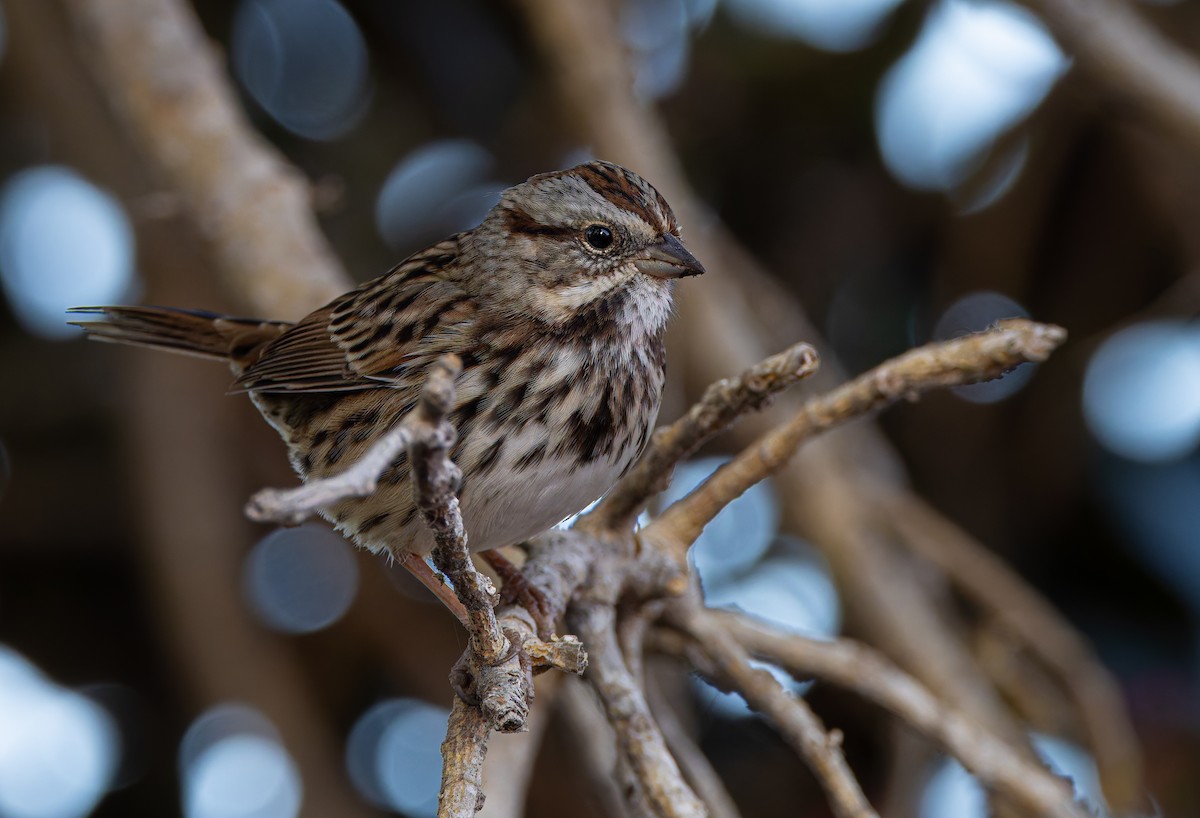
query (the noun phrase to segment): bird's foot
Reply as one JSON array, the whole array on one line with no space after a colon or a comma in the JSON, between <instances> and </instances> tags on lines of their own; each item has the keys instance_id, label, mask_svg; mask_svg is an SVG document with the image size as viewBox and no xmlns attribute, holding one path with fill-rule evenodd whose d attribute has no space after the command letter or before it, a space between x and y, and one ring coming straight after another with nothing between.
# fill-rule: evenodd
<instances>
[{"instance_id":1,"label":"bird's foot","mask_svg":"<svg viewBox=\"0 0 1200 818\"><path fill-rule=\"evenodd\" d=\"M529 612L537 628L539 638L549 640L554 633L555 623L551 606L545 594L540 588L529 581L518 567L497 550L481 551L480 556L495 570L502 583L500 604L518 604Z\"/></svg>"}]
</instances>

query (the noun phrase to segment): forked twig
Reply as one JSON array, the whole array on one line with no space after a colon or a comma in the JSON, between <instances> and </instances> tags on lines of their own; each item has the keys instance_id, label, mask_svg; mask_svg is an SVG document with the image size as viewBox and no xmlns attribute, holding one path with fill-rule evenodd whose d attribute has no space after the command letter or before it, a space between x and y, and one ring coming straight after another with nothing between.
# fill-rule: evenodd
<instances>
[{"instance_id":1,"label":"forked twig","mask_svg":"<svg viewBox=\"0 0 1200 818\"><path fill-rule=\"evenodd\" d=\"M1033 814L1080 818L1086 813L1074 803L1071 788L1040 765L1030 762L1003 740L966 717L948 704L939 701L917 680L868 647L849 640L820 641L784 632L741 613L710 611L705 613L712 626L721 628L754 656L777 664L798 678L816 677L854 691L897 716L957 758L989 788L996 789ZM706 652L705 643L695 642L695 652Z\"/></svg>"},{"instance_id":2,"label":"forked twig","mask_svg":"<svg viewBox=\"0 0 1200 818\"><path fill-rule=\"evenodd\" d=\"M722 678L728 679L751 707L766 716L814 773L823 788L836 815L840 818L879 818L868 802L841 749L841 732L836 730L827 731L804 700L791 694L769 672L751 666L748 652L728 631L713 620L699 602L698 594L693 592L673 605L667 618L688 633Z\"/></svg>"},{"instance_id":3,"label":"forked twig","mask_svg":"<svg viewBox=\"0 0 1200 818\"><path fill-rule=\"evenodd\" d=\"M959 338L917 348L886 362L826 394L807 400L790 421L774 428L719 469L691 493L668 508L639 534L640 541L673 553L682 566L687 549L722 508L753 485L782 466L801 444L816 434L904 398L914 399L921 393L934 388L975 383L994 378L1023 363L1043 361L1067 336L1062 328L1021 319L998 322L992 329Z\"/></svg>"},{"instance_id":4,"label":"forked twig","mask_svg":"<svg viewBox=\"0 0 1200 818\"><path fill-rule=\"evenodd\" d=\"M593 660L587 679L600 698L605 714L615 733L621 761L627 764L640 791L627 793L627 798L634 801L643 799L655 815L664 818L706 818L707 810L686 782L650 712L649 706L637 680L629 670L622 656L615 629L615 608L605 600L574 602L570 623L588 645Z\"/></svg>"},{"instance_id":5,"label":"forked twig","mask_svg":"<svg viewBox=\"0 0 1200 818\"><path fill-rule=\"evenodd\" d=\"M656 431L647 450L635 467L604 499L597 507L580 519L579 526L591 530L609 529L616 530L628 525L650 497L664 489L675 465L695 451L707 441L724 430L745 412L763 408L775 394L813 374L820 364L815 348L806 343L798 343L763 360L736 377L725 378L710 385L701 398L685 415L670 425Z\"/></svg>"}]
</instances>

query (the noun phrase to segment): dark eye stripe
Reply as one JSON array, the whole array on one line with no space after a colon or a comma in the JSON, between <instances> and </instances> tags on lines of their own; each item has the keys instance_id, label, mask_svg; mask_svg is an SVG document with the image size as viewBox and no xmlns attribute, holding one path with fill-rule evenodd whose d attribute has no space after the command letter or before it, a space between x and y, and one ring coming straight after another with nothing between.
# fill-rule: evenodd
<instances>
[{"instance_id":1,"label":"dark eye stripe","mask_svg":"<svg viewBox=\"0 0 1200 818\"><path fill-rule=\"evenodd\" d=\"M575 228L567 226L550 226L539 222L523 210L516 208L508 208L506 215L506 223L509 231L514 234L535 235L562 238L573 238L577 232Z\"/></svg>"}]
</instances>

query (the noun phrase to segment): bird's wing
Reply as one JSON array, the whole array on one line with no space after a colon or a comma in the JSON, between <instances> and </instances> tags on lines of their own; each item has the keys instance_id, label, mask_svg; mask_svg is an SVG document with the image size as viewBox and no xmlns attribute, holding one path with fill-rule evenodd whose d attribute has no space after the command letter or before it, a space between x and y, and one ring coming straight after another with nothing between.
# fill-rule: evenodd
<instances>
[{"instance_id":1,"label":"bird's wing","mask_svg":"<svg viewBox=\"0 0 1200 818\"><path fill-rule=\"evenodd\" d=\"M330 392L395 387L408 383L405 372L428 361L447 348L447 337L460 337L475 315L475 301L441 273L457 261L458 239L454 236L406 259L386 275L366 283L304 318L263 349L258 359L243 372L237 383L238 390L277 393Z\"/></svg>"}]
</instances>

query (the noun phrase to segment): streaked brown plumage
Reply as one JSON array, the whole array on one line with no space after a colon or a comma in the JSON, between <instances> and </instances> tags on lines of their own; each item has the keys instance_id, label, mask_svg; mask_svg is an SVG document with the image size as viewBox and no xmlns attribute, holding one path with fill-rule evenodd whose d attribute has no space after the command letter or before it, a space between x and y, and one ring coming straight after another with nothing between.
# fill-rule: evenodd
<instances>
[{"instance_id":1,"label":"streaked brown plumage","mask_svg":"<svg viewBox=\"0 0 1200 818\"><path fill-rule=\"evenodd\" d=\"M510 189L479 226L416 253L384 276L362 285L296 323L239 319L197 311L150 307L77 308L101 318L80 324L92 337L228 360L236 376L236 391L245 391L285 440L293 466L304 479L334 474L353 462L413 406L429 364L449 351L464 361L453 419L460 436L452 456L463 472L462 509L472 551L517 543L555 524L600 496L627 470L646 444L658 411L664 377L662 333L670 311L672 279L704 271L679 240L676 217L660 194L634 173L606 162L591 162L569 170L540 175ZM403 455L388 469L374 495L337 504L325 515L359 544L373 551L429 553L433 539L417 516Z\"/></svg>"}]
</instances>

